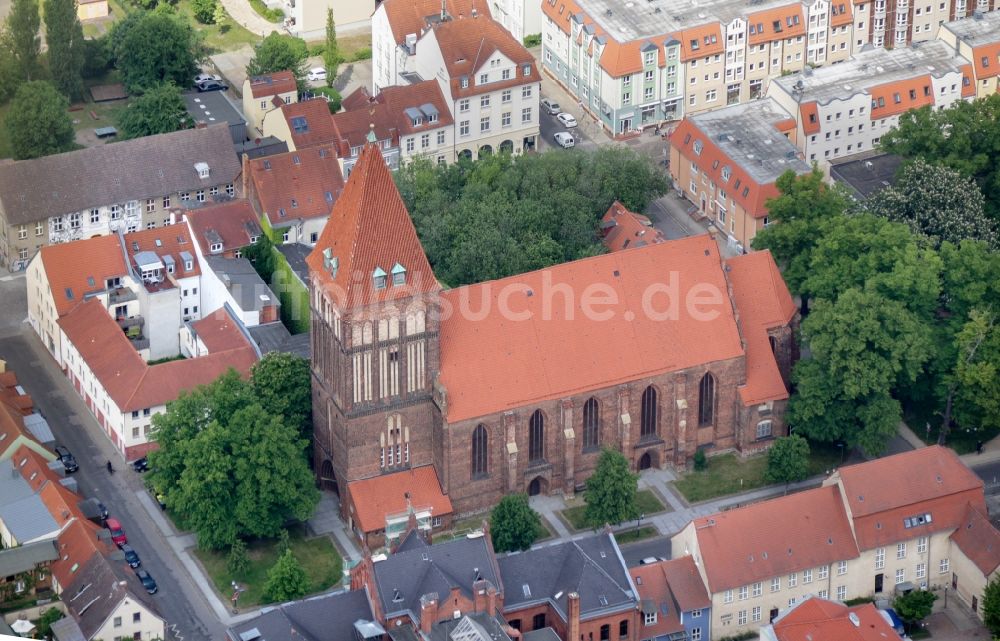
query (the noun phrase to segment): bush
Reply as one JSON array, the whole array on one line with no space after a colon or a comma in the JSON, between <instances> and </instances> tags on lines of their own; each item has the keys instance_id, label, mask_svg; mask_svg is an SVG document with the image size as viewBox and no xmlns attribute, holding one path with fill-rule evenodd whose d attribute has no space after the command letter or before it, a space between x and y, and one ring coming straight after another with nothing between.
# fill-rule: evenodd
<instances>
[{"instance_id":1,"label":"bush","mask_svg":"<svg viewBox=\"0 0 1000 641\"><path fill-rule=\"evenodd\" d=\"M540 45L542 41L541 34L529 34L524 37L523 42L524 46L527 48L535 47Z\"/></svg>"},{"instance_id":2,"label":"bush","mask_svg":"<svg viewBox=\"0 0 1000 641\"><path fill-rule=\"evenodd\" d=\"M320 42L308 46L308 53L310 57L322 57L326 50L326 46L325 42Z\"/></svg>"},{"instance_id":3,"label":"bush","mask_svg":"<svg viewBox=\"0 0 1000 641\"><path fill-rule=\"evenodd\" d=\"M704 450L699 449L695 453L693 457L694 469L697 471L704 471L707 467L707 459Z\"/></svg>"},{"instance_id":4,"label":"bush","mask_svg":"<svg viewBox=\"0 0 1000 641\"><path fill-rule=\"evenodd\" d=\"M250 560L248 555L246 546L242 539L236 538L231 546L227 559L227 569L231 575L238 578L242 578L250 568Z\"/></svg>"},{"instance_id":5,"label":"bush","mask_svg":"<svg viewBox=\"0 0 1000 641\"><path fill-rule=\"evenodd\" d=\"M311 90L327 97L329 101L328 106L331 114L336 113L340 110L342 102L342 96L337 90L331 87L318 87Z\"/></svg>"},{"instance_id":6,"label":"bush","mask_svg":"<svg viewBox=\"0 0 1000 641\"><path fill-rule=\"evenodd\" d=\"M84 39L81 44L84 62L81 72L82 77L90 79L101 77L111 68L111 59L107 44L105 37L93 39Z\"/></svg>"},{"instance_id":7,"label":"bush","mask_svg":"<svg viewBox=\"0 0 1000 641\"><path fill-rule=\"evenodd\" d=\"M277 23L281 22L285 18L283 11L279 9L269 9L262 0L250 0L250 4L256 12L270 22Z\"/></svg>"},{"instance_id":8,"label":"bush","mask_svg":"<svg viewBox=\"0 0 1000 641\"><path fill-rule=\"evenodd\" d=\"M372 51L370 47L365 47L358 50L351 55L350 58L351 61L355 61L368 60L372 58Z\"/></svg>"},{"instance_id":9,"label":"bush","mask_svg":"<svg viewBox=\"0 0 1000 641\"><path fill-rule=\"evenodd\" d=\"M213 24L215 20L216 0L191 0L191 6L193 14L197 21L202 24Z\"/></svg>"}]
</instances>

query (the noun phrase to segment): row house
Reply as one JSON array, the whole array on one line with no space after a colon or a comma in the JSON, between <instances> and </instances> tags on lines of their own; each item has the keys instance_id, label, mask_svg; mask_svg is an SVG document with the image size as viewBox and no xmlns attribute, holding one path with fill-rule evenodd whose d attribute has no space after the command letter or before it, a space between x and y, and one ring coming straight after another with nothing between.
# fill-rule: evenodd
<instances>
[{"instance_id":1,"label":"row house","mask_svg":"<svg viewBox=\"0 0 1000 641\"><path fill-rule=\"evenodd\" d=\"M643 641L704 641L710 638L711 603L692 557L685 556L678 559L658 561L628 568L640 600L640 618L639 638Z\"/></svg>"},{"instance_id":2,"label":"row house","mask_svg":"<svg viewBox=\"0 0 1000 641\"><path fill-rule=\"evenodd\" d=\"M778 195L776 180L787 171L803 174L810 171L810 165L801 159L801 154L793 143L795 120L773 100L762 100L751 104L741 104L686 117L670 135L670 172L675 189L696 205L700 214L710 219L719 231L725 234L730 245L738 251L748 250L754 236L768 224L767 200Z\"/></svg>"},{"instance_id":3,"label":"row house","mask_svg":"<svg viewBox=\"0 0 1000 641\"><path fill-rule=\"evenodd\" d=\"M712 601L712 639L754 631L779 617L780 613L811 596L841 601L863 597L885 597L900 591L966 585L967 591L981 590L986 580L977 568L1000 565L1000 550L981 550L973 540L956 539L957 531L971 521L970 512L986 514L982 481L965 466L951 450L935 446L843 468L833 473L819 488L693 520L671 540L673 558L691 555ZM976 563L966 563L961 577L957 571L959 560L975 559ZM795 515L796 528L784 527L789 515Z\"/></svg>"},{"instance_id":4,"label":"row house","mask_svg":"<svg viewBox=\"0 0 1000 641\"><path fill-rule=\"evenodd\" d=\"M849 607L845 604L830 600L812 597L781 613L774 622L760 629L760 641L798 641L805 639L812 641L860 641L877 638L881 641L904 641L892 624L888 614L869 603Z\"/></svg>"},{"instance_id":5,"label":"row house","mask_svg":"<svg viewBox=\"0 0 1000 641\"><path fill-rule=\"evenodd\" d=\"M0 166L0 264L12 270L25 269L31 257L43 246L118 232L131 232L170 224L170 210L196 208L235 197L240 165L232 150L232 142L228 126L222 124L129 140Z\"/></svg>"},{"instance_id":6,"label":"row house","mask_svg":"<svg viewBox=\"0 0 1000 641\"><path fill-rule=\"evenodd\" d=\"M882 136L896 126L901 113L928 105L937 110L947 108L957 101L974 99L976 92L975 76L970 62L956 53L955 48L939 40L912 44L909 48L868 50L839 65L806 70L774 79L767 94L793 118L796 143L808 162L827 166L832 160L875 149ZM994 66L1000 66L1000 60L995 60Z\"/></svg>"},{"instance_id":7,"label":"row house","mask_svg":"<svg viewBox=\"0 0 1000 641\"><path fill-rule=\"evenodd\" d=\"M983 13L977 12L970 18L948 22L941 26L937 36L941 41L954 48L955 52L973 65L973 71L975 79L975 96L982 97L997 93L1000 74L1000 12Z\"/></svg>"},{"instance_id":8,"label":"row house","mask_svg":"<svg viewBox=\"0 0 1000 641\"><path fill-rule=\"evenodd\" d=\"M252 137L263 137L263 119L266 114L284 104L292 104L298 101L298 93L296 80L291 71L286 70L273 73L249 77L243 82L242 97L242 112L247 121L248 134Z\"/></svg>"}]
</instances>

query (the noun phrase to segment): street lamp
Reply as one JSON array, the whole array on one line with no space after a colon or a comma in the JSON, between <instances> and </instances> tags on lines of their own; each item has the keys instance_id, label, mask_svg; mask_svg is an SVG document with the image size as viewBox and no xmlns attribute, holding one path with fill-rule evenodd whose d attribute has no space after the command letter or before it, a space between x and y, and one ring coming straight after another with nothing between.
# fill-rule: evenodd
<instances>
[{"instance_id":1,"label":"street lamp","mask_svg":"<svg viewBox=\"0 0 1000 641\"><path fill-rule=\"evenodd\" d=\"M239 586L235 580L231 580L231 585L233 589L233 594L231 598L232 608L233 614L237 614L238 610L237 605L239 597L242 592L247 588Z\"/></svg>"},{"instance_id":2,"label":"street lamp","mask_svg":"<svg viewBox=\"0 0 1000 641\"><path fill-rule=\"evenodd\" d=\"M637 524L636 528L637 532L639 530L641 526L641 522L644 518L645 517L644 513L640 513L639 517L637 519Z\"/></svg>"}]
</instances>

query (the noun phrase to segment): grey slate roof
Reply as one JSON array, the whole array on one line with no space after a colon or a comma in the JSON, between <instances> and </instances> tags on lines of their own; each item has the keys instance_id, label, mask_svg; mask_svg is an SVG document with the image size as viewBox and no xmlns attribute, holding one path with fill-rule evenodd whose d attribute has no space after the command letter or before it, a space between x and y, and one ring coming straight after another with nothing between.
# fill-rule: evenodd
<instances>
[{"instance_id":1,"label":"grey slate roof","mask_svg":"<svg viewBox=\"0 0 1000 641\"><path fill-rule=\"evenodd\" d=\"M259 311L264 307L270 305L280 305L279 299L259 276L248 259L244 258L227 258L220 256L206 256L205 261L218 278L227 284L229 291L244 311L252 310ZM266 296L268 300L262 300L260 296Z\"/></svg>"},{"instance_id":2,"label":"grey slate roof","mask_svg":"<svg viewBox=\"0 0 1000 641\"><path fill-rule=\"evenodd\" d=\"M537 630L526 632L522 635L522 641L562 641L551 627L547 627Z\"/></svg>"},{"instance_id":3,"label":"grey slate roof","mask_svg":"<svg viewBox=\"0 0 1000 641\"><path fill-rule=\"evenodd\" d=\"M0 576L10 576L31 570L43 563L50 561L54 561L60 557L54 540L47 540L7 549L0 550Z\"/></svg>"},{"instance_id":4,"label":"grey slate roof","mask_svg":"<svg viewBox=\"0 0 1000 641\"><path fill-rule=\"evenodd\" d=\"M125 597L138 602L159 617L159 610L131 571L126 571L127 566L122 563L113 563L97 553L94 553L64 590L61 597L78 625L85 638L91 639Z\"/></svg>"},{"instance_id":5,"label":"grey slate roof","mask_svg":"<svg viewBox=\"0 0 1000 641\"><path fill-rule=\"evenodd\" d=\"M309 246L298 243L284 243L274 247L283 255L292 271L305 286L309 281L309 271L306 262L306 258L313 249Z\"/></svg>"},{"instance_id":6,"label":"grey slate roof","mask_svg":"<svg viewBox=\"0 0 1000 641\"><path fill-rule=\"evenodd\" d=\"M519 607L533 603L551 602L565 619L568 592L578 592L582 619L599 613L635 607L638 598L615 540L609 532L537 548L524 552L509 554L498 559L505 587L504 598L505 608Z\"/></svg>"},{"instance_id":7,"label":"grey slate roof","mask_svg":"<svg viewBox=\"0 0 1000 641\"><path fill-rule=\"evenodd\" d=\"M436 623L428 636L428 641L511 641L511 637L505 632L506 623L501 615L490 616L485 613L468 613L458 619L450 619Z\"/></svg>"},{"instance_id":8,"label":"grey slate roof","mask_svg":"<svg viewBox=\"0 0 1000 641\"><path fill-rule=\"evenodd\" d=\"M228 629L226 638L230 641L301 641L350 640L354 639L354 623L359 620L371 621L373 616L366 594L362 589L328 594L271 608L263 608L260 615ZM252 634L253 629L257 631L257 635Z\"/></svg>"},{"instance_id":9,"label":"grey slate roof","mask_svg":"<svg viewBox=\"0 0 1000 641\"><path fill-rule=\"evenodd\" d=\"M11 460L0 461L0 520L18 543L28 541L59 531L59 527L40 497L34 493L30 486L14 468Z\"/></svg>"},{"instance_id":10,"label":"grey slate roof","mask_svg":"<svg viewBox=\"0 0 1000 641\"><path fill-rule=\"evenodd\" d=\"M50 216L63 215L94 207L123 203L132 200L156 197L234 182L240 173L241 166L233 151L229 127L221 124L199 129L191 129L108 144L0 166L0 208L10 224L20 224L42 220ZM198 162L208 163L210 176L202 180L193 166Z\"/></svg>"},{"instance_id":11,"label":"grey slate roof","mask_svg":"<svg viewBox=\"0 0 1000 641\"><path fill-rule=\"evenodd\" d=\"M246 328L263 355L272 352L285 352L306 358L310 358L311 350L310 336L309 332L293 335L279 322L274 322Z\"/></svg>"},{"instance_id":12,"label":"grey slate roof","mask_svg":"<svg viewBox=\"0 0 1000 641\"><path fill-rule=\"evenodd\" d=\"M188 112L195 121L211 124L222 122L230 124L245 124L245 120L242 115L223 92L218 91L200 93L194 92L185 92L182 96L186 104Z\"/></svg>"},{"instance_id":13,"label":"grey slate roof","mask_svg":"<svg viewBox=\"0 0 1000 641\"><path fill-rule=\"evenodd\" d=\"M473 584L478 578L489 582L501 592L503 588L494 557L485 536L475 538L462 538L435 545L421 545L416 541L401 548L384 560L373 563L374 578L383 613L388 617L394 614L409 613L414 622L419 621L420 600L423 595L435 593L441 598L446 598L454 587L471 600Z\"/></svg>"},{"instance_id":14,"label":"grey slate roof","mask_svg":"<svg viewBox=\"0 0 1000 641\"><path fill-rule=\"evenodd\" d=\"M904 160L899 156L888 154L879 154L846 162L832 163L830 171L831 177L836 181L846 185L858 199L864 199L895 183L896 173Z\"/></svg>"},{"instance_id":15,"label":"grey slate roof","mask_svg":"<svg viewBox=\"0 0 1000 641\"><path fill-rule=\"evenodd\" d=\"M24 424L27 430L43 445L50 446L54 444L55 438L45 418L39 412L36 412L24 417Z\"/></svg>"},{"instance_id":16,"label":"grey slate roof","mask_svg":"<svg viewBox=\"0 0 1000 641\"><path fill-rule=\"evenodd\" d=\"M75 619L69 615L58 620L51 625L51 630L56 641L87 641L87 640Z\"/></svg>"}]
</instances>

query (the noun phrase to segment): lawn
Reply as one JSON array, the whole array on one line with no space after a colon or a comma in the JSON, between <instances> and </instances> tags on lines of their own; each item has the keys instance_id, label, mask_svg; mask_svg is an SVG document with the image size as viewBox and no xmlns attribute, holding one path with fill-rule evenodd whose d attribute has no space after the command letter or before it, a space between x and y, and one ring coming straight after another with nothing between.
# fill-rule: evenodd
<instances>
[{"instance_id":1,"label":"lawn","mask_svg":"<svg viewBox=\"0 0 1000 641\"><path fill-rule=\"evenodd\" d=\"M768 484L764 478L767 462L766 454L743 459L732 453L708 458L708 470L691 472L674 483L675 487L689 502L693 503L760 488ZM843 455L839 448L831 445L810 443L811 454L810 467L810 476L823 474L839 465Z\"/></svg>"},{"instance_id":2,"label":"lawn","mask_svg":"<svg viewBox=\"0 0 1000 641\"><path fill-rule=\"evenodd\" d=\"M243 609L265 603L262 594L268 571L277 560L276 545L275 541L259 541L248 545L248 552L251 562L249 572L244 576L232 577L227 569L227 553L196 549L195 552L221 596L228 601L232 594L231 582L235 579L238 584L246 588L239 598L239 607ZM320 592L338 584L342 579L342 560L329 538L324 536L306 540L301 530L292 529L290 543L293 554L305 570L311 582L310 593Z\"/></svg>"},{"instance_id":3,"label":"lawn","mask_svg":"<svg viewBox=\"0 0 1000 641\"><path fill-rule=\"evenodd\" d=\"M636 542L657 536L658 532L655 527L649 526L644 526L638 529L633 528L615 533L616 542L620 545Z\"/></svg>"},{"instance_id":4,"label":"lawn","mask_svg":"<svg viewBox=\"0 0 1000 641\"><path fill-rule=\"evenodd\" d=\"M436 543L443 542L464 537L468 534L474 531L481 530L483 526L483 520L489 520L489 513L484 513L454 522L451 529L434 535L433 540ZM544 517L539 517L543 531L536 540L536 543L553 538L555 534L550 528Z\"/></svg>"},{"instance_id":5,"label":"lawn","mask_svg":"<svg viewBox=\"0 0 1000 641\"><path fill-rule=\"evenodd\" d=\"M566 509L562 511L563 519L574 529L578 531L589 529L594 526L586 521L585 514L586 510L585 497L581 495L581 499L580 504ZM639 512L646 516L662 512L666 509L664 505L651 490L642 490L637 492L637 507Z\"/></svg>"},{"instance_id":6,"label":"lawn","mask_svg":"<svg viewBox=\"0 0 1000 641\"><path fill-rule=\"evenodd\" d=\"M214 25L203 25L194 18L190 0L178 0L175 6L179 15L185 17L195 30L201 34L205 46L210 54L238 49L247 44L252 45L256 44L261 40L260 36L249 31L234 21L227 13L227 22L221 26Z\"/></svg>"},{"instance_id":7,"label":"lawn","mask_svg":"<svg viewBox=\"0 0 1000 641\"><path fill-rule=\"evenodd\" d=\"M919 438L928 444L936 444L942 422L942 415L936 411L935 407L928 404L916 404L904 407L904 421ZM979 441L986 442L999 435L996 430L969 431L960 428L951 430L947 437L946 445L960 455L974 452ZM925 427L930 424L930 431Z\"/></svg>"}]
</instances>

